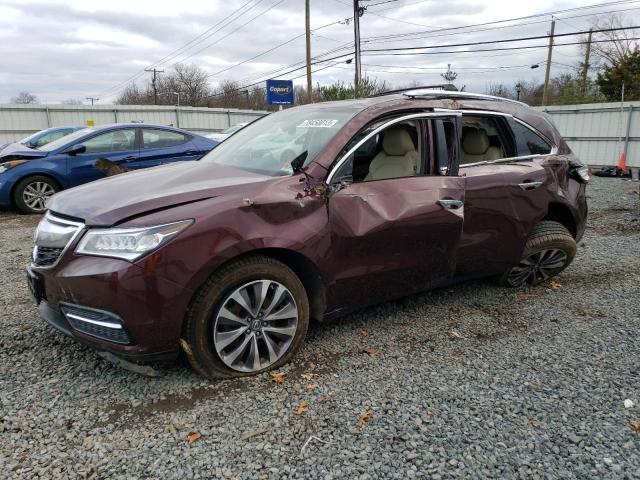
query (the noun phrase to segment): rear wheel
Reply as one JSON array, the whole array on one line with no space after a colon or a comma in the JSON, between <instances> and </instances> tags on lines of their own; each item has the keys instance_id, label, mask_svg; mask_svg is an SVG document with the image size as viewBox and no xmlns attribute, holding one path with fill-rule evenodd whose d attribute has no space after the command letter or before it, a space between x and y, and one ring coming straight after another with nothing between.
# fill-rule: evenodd
<instances>
[{"instance_id":1,"label":"rear wheel","mask_svg":"<svg viewBox=\"0 0 640 480\"><path fill-rule=\"evenodd\" d=\"M307 330L309 321L309 305L305 289L296 274L284 264L269 257L255 256L239 260L224 267L210 278L197 295L188 311L183 332L182 347L193 368L207 378L226 378L256 374L281 366L289 360L301 345Z\"/></svg>"},{"instance_id":2,"label":"rear wheel","mask_svg":"<svg viewBox=\"0 0 640 480\"><path fill-rule=\"evenodd\" d=\"M541 221L534 227L527 240L524 252L519 264L506 271L500 279L500 283L506 286L515 287L530 285L536 285L560 273L570 264L576 254L576 242L570 233L562 224L552 221Z\"/></svg>"},{"instance_id":3,"label":"rear wheel","mask_svg":"<svg viewBox=\"0 0 640 480\"><path fill-rule=\"evenodd\" d=\"M60 188L57 183L48 177L40 175L28 177L22 180L15 186L13 197L14 203L18 209L25 213L44 213L46 210L46 201L52 196L60 190Z\"/></svg>"}]
</instances>

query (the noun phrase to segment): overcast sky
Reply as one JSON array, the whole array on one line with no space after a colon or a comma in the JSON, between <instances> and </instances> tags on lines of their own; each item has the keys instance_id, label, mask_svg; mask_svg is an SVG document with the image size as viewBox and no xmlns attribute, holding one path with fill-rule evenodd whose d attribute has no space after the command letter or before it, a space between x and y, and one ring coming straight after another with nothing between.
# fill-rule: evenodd
<instances>
[{"instance_id":1,"label":"overcast sky","mask_svg":"<svg viewBox=\"0 0 640 480\"><path fill-rule=\"evenodd\" d=\"M111 103L122 87L133 77L140 83L149 77L144 68L160 61L158 68L167 70L178 61L193 62L212 74L249 59L279 44L302 35L285 46L211 77L212 84L225 79L239 80L247 85L263 78L273 71L302 61L305 57L304 24L304 0L182 0L175 2L155 0L2 0L0 7L0 103L6 103L19 92L25 90L36 95L42 103L57 103L69 98L100 97L100 103ZM436 29L477 24L603 3L603 0L472 1L468 0L364 0L361 4L370 5L361 20L362 50L433 45L445 45L547 34L551 16L447 32L427 32ZM519 79L541 81L544 76L544 64L534 70L529 66L546 61L546 48L511 51L402 56L363 54L363 70L367 75L400 86L416 81L425 84L439 83L448 63L459 75L456 83L474 91L484 92L491 81L512 84ZM597 12L619 10L636 26L640 17L640 1L629 1L610 6L559 14L555 33L571 32L588 28L590 17ZM353 23L336 23L313 33L312 55L316 56L340 47L344 49L323 58L349 53L353 40ZM351 0L312 0L312 29L352 17ZM338 80L352 81L354 67L343 62L353 56L346 55L340 59L315 65L314 83L326 84ZM552 74L569 70L580 61L580 46L563 46L555 48ZM198 39L176 56L165 57L213 27L244 4L244 8L209 32L210 36ZM386 39L380 36L424 32L420 38ZM506 47L516 44L493 44L474 47L452 47L448 50ZM291 78L305 74L303 69L279 78ZM543 45L547 40L535 40L520 45ZM577 37L567 37L557 42L569 42ZM304 83L302 76L295 83Z\"/></svg>"}]
</instances>

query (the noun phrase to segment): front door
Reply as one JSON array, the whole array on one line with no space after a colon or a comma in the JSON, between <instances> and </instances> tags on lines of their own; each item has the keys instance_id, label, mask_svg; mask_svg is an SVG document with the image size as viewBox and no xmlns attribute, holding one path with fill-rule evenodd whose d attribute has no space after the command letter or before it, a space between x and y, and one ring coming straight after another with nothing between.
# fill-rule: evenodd
<instances>
[{"instance_id":1,"label":"front door","mask_svg":"<svg viewBox=\"0 0 640 480\"><path fill-rule=\"evenodd\" d=\"M138 160L138 151L135 128L119 128L98 134L81 142L87 149L82 153L68 156L67 163L69 186L75 186L105 177L105 173L95 167L96 160L104 159L129 169L135 168Z\"/></svg>"},{"instance_id":2,"label":"front door","mask_svg":"<svg viewBox=\"0 0 640 480\"><path fill-rule=\"evenodd\" d=\"M329 180L333 191L328 200L328 213L331 231L332 265L329 307L334 309L347 304L368 304L422 290L448 282L453 276L456 266L456 252L464 222L464 178L433 173L433 160L429 154L428 115L414 114L396 119L383 125L366 136L345 156L341 166ZM372 151L372 157L363 160L365 150Z\"/></svg>"}]
</instances>

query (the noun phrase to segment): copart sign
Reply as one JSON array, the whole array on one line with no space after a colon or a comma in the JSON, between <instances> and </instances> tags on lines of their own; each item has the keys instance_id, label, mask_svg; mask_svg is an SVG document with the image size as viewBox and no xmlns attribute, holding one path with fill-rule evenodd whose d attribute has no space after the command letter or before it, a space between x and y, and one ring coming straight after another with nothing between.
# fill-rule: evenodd
<instances>
[{"instance_id":1,"label":"copart sign","mask_svg":"<svg viewBox=\"0 0 640 480\"><path fill-rule=\"evenodd\" d=\"M294 104L294 97L293 82L289 80L267 80L266 82L267 96L266 94L267 104L290 105Z\"/></svg>"}]
</instances>

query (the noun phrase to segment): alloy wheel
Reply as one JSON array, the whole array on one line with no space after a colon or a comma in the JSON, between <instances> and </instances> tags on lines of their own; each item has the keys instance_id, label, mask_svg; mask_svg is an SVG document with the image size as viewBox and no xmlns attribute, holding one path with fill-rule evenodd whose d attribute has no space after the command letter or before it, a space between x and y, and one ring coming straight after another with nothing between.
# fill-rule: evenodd
<instances>
[{"instance_id":1,"label":"alloy wheel","mask_svg":"<svg viewBox=\"0 0 640 480\"><path fill-rule=\"evenodd\" d=\"M40 181L36 181L28 184L24 189L22 195L23 200L26 205L33 210L38 212L43 211L46 209L45 205L47 200L54 194L56 193L54 188L48 183Z\"/></svg>"},{"instance_id":2,"label":"alloy wheel","mask_svg":"<svg viewBox=\"0 0 640 480\"><path fill-rule=\"evenodd\" d=\"M279 360L287 353L297 331L299 311L293 296L285 286L273 280L261 279L243 285L233 291L224 298L216 315L213 330L213 338L215 349L223 363L233 370L244 372L256 372L268 367Z\"/></svg>"},{"instance_id":3,"label":"alloy wheel","mask_svg":"<svg viewBox=\"0 0 640 480\"><path fill-rule=\"evenodd\" d=\"M506 280L513 286L529 285L535 285L557 274L565 265L567 261L567 255L563 250L555 249L546 249L534 253L522 259L518 265L512 269Z\"/></svg>"}]
</instances>

